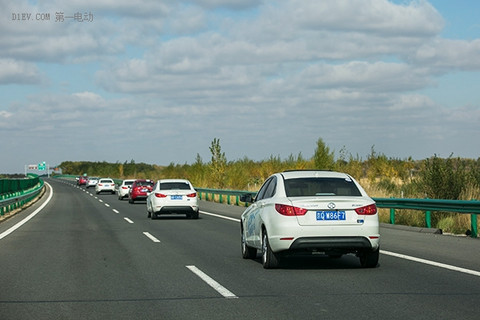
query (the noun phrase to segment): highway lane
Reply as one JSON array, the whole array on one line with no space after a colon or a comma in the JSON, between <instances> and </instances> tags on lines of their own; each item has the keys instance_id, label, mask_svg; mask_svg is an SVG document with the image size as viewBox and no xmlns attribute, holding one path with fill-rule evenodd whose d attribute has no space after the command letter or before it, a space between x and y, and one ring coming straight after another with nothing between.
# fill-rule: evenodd
<instances>
[{"instance_id":1,"label":"highway lane","mask_svg":"<svg viewBox=\"0 0 480 320\"><path fill-rule=\"evenodd\" d=\"M407 317L418 319L472 317L479 315L480 277L381 254L379 269L360 269L357 257L347 256L332 261L321 256L301 258L287 262L281 270L263 270L259 260L241 259L238 222L204 214L196 221L173 216L152 221L146 217L145 203L129 204L109 194L95 195L92 189L77 188L74 183L48 179L55 192L49 204L30 221L0 241L0 307L2 319L86 319L234 319L243 318L288 319L343 319L350 316L359 319L383 318L400 319ZM479 271L478 250L480 243L475 239L428 235L382 228L382 249L433 260ZM201 202L201 211L237 217L242 208ZM28 214L33 207L0 225L0 233ZM210 285L191 270L192 266L206 274L215 283ZM406 246L410 238L415 245ZM159 242L154 242L146 233Z\"/></svg>"}]
</instances>

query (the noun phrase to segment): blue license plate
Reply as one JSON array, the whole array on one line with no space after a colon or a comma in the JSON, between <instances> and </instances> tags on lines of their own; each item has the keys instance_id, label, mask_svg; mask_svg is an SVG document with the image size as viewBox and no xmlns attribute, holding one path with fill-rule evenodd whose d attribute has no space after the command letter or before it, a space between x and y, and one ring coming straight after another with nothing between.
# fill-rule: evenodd
<instances>
[{"instance_id":1,"label":"blue license plate","mask_svg":"<svg viewBox=\"0 0 480 320\"><path fill-rule=\"evenodd\" d=\"M182 195L171 195L171 200L182 200L183 196L182 198Z\"/></svg>"},{"instance_id":2,"label":"blue license plate","mask_svg":"<svg viewBox=\"0 0 480 320\"><path fill-rule=\"evenodd\" d=\"M333 221L346 220L346 215L345 211L317 211L316 214L316 220L321 221Z\"/></svg>"}]
</instances>

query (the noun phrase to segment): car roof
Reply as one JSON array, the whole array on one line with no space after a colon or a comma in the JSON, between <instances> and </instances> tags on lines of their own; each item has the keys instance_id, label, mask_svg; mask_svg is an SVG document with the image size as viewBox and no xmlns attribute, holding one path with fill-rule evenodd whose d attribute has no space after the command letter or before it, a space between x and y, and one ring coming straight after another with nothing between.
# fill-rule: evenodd
<instances>
[{"instance_id":1,"label":"car roof","mask_svg":"<svg viewBox=\"0 0 480 320\"><path fill-rule=\"evenodd\" d=\"M285 179L300 178L318 177L331 178L345 178L350 177L348 174L339 172L322 170L291 170L289 171L285 171L280 173Z\"/></svg>"}]
</instances>

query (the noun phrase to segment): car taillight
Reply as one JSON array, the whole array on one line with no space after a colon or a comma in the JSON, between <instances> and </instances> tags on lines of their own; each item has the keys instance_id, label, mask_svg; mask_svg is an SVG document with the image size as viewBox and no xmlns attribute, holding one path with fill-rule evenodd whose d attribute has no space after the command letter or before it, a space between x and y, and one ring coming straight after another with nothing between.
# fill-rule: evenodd
<instances>
[{"instance_id":1,"label":"car taillight","mask_svg":"<svg viewBox=\"0 0 480 320\"><path fill-rule=\"evenodd\" d=\"M160 193L155 193L155 196L158 198L163 198L167 197L167 195Z\"/></svg>"},{"instance_id":2,"label":"car taillight","mask_svg":"<svg viewBox=\"0 0 480 320\"><path fill-rule=\"evenodd\" d=\"M375 215L377 212L377 208L375 204L372 204L370 205L354 209L358 215Z\"/></svg>"},{"instance_id":3,"label":"car taillight","mask_svg":"<svg viewBox=\"0 0 480 320\"><path fill-rule=\"evenodd\" d=\"M303 208L296 207L288 205L280 204L275 204L275 207L276 211L283 215L288 216L296 216L305 215L308 210Z\"/></svg>"},{"instance_id":4,"label":"car taillight","mask_svg":"<svg viewBox=\"0 0 480 320\"><path fill-rule=\"evenodd\" d=\"M124 186L121 188L125 190L126 189L128 189L128 187Z\"/></svg>"},{"instance_id":5,"label":"car taillight","mask_svg":"<svg viewBox=\"0 0 480 320\"><path fill-rule=\"evenodd\" d=\"M191 194L187 194L186 196L191 198L196 197L196 193L189 193Z\"/></svg>"},{"instance_id":6,"label":"car taillight","mask_svg":"<svg viewBox=\"0 0 480 320\"><path fill-rule=\"evenodd\" d=\"M104 185L100 183L97 185L102 186Z\"/></svg>"}]
</instances>

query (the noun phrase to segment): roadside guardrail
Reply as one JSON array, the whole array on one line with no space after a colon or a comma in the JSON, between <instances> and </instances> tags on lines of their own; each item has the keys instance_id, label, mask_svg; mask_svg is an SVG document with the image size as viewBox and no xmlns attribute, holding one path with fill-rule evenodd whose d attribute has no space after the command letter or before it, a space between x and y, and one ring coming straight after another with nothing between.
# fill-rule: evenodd
<instances>
[{"instance_id":1,"label":"roadside guardrail","mask_svg":"<svg viewBox=\"0 0 480 320\"><path fill-rule=\"evenodd\" d=\"M27 179L1 179L3 190L7 190L9 192L1 193L0 196L0 216L4 216L6 212L7 213L11 211L21 207L36 197L40 192L44 186L44 181L36 175L29 175Z\"/></svg>"}]
</instances>

